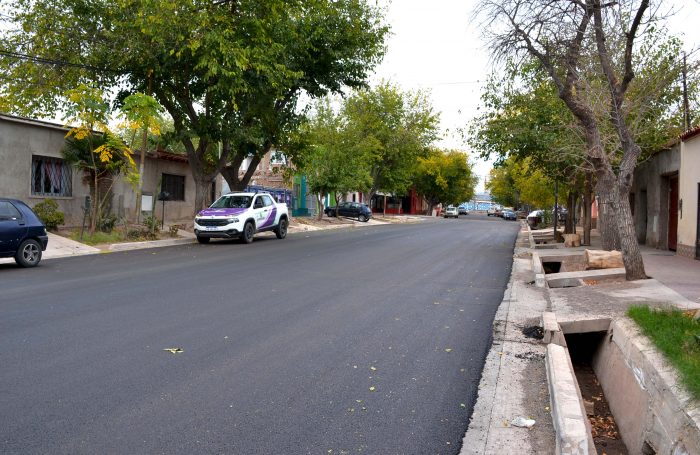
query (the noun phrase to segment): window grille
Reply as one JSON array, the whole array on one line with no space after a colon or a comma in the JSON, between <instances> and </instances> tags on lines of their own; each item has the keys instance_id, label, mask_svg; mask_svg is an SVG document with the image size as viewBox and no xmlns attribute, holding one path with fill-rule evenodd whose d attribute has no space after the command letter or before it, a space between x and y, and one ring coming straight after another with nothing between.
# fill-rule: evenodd
<instances>
[{"instance_id":1,"label":"window grille","mask_svg":"<svg viewBox=\"0 0 700 455\"><path fill-rule=\"evenodd\" d=\"M32 179L31 194L38 196L47 196L72 197L72 168L65 160L58 158L39 156L32 156Z\"/></svg>"},{"instance_id":2,"label":"window grille","mask_svg":"<svg viewBox=\"0 0 700 455\"><path fill-rule=\"evenodd\" d=\"M169 193L170 200L175 201L185 201L185 177L183 176L162 173L162 191Z\"/></svg>"}]
</instances>

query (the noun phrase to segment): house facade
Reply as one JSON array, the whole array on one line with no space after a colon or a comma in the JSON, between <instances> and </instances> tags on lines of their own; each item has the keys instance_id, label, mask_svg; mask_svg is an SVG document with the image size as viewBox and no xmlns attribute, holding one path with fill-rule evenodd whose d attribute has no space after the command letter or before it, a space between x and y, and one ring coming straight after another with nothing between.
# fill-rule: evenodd
<instances>
[{"instance_id":1,"label":"house facade","mask_svg":"<svg viewBox=\"0 0 700 455\"><path fill-rule=\"evenodd\" d=\"M679 175L678 200L677 202L679 215L678 220L677 253L683 256L700 259L700 126L681 135L680 160L681 164Z\"/></svg>"},{"instance_id":2,"label":"house facade","mask_svg":"<svg viewBox=\"0 0 700 455\"><path fill-rule=\"evenodd\" d=\"M65 226L70 227L82 225L84 200L90 193L88 185L84 183L82 173L64 160L61 152L65 144L65 138L68 128L59 124L0 114L0 195L21 200L32 207L43 200L54 199L65 216ZM191 221L194 213L195 185L185 156L162 152L148 153L144 167L143 209L145 215L153 214L160 219L163 212L162 204L157 201L159 191L166 191L171 194L171 199L165 203L165 223ZM135 215L136 197L134 189L122 178L118 177L112 187L111 213L120 218L131 218ZM216 193L216 187L212 187L212 193Z\"/></svg>"},{"instance_id":3,"label":"house facade","mask_svg":"<svg viewBox=\"0 0 700 455\"><path fill-rule=\"evenodd\" d=\"M681 166L680 140L657 152L635 169L633 184L630 194L630 204L633 214L638 243L655 248L675 251L677 247L677 232L678 208L677 204L679 184L679 174Z\"/></svg>"}]
</instances>

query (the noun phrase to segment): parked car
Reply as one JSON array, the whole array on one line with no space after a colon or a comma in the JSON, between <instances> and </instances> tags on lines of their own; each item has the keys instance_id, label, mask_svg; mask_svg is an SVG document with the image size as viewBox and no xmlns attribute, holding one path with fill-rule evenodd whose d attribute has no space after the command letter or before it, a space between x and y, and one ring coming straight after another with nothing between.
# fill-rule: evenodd
<instances>
[{"instance_id":1,"label":"parked car","mask_svg":"<svg viewBox=\"0 0 700 455\"><path fill-rule=\"evenodd\" d=\"M503 210L502 213L502 218L505 220L510 220L515 221L517 220L517 216L515 212L511 210Z\"/></svg>"},{"instance_id":2,"label":"parked car","mask_svg":"<svg viewBox=\"0 0 700 455\"><path fill-rule=\"evenodd\" d=\"M256 232L273 231L279 240L286 237L288 226L288 210L286 204L275 202L270 193L260 193L229 193L219 198L208 208L199 212L194 219L194 231L198 241L202 243L208 243L211 238L239 238L242 242L247 244L253 241Z\"/></svg>"},{"instance_id":3,"label":"parked car","mask_svg":"<svg viewBox=\"0 0 700 455\"><path fill-rule=\"evenodd\" d=\"M502 207L497 205L493 205L488 209L487 210L487 216L499 216L499 218L502 214Z\"/></svg>"},{"instance_id":4,"label":"parked car","mask_svg":"<svg viewBox=\"0 0 700 455\"><path fill-rule=\"evenodd\" d=\"M540 224L543 222L543 216L544 212L541 210L535 210L529 213L527 217L527 222L530 227L534 229L535 228Z\"/></svg>"},{"instance_id":5,"label":"parked car","mask_svg":"<svg viewBox=\"0 0 700 455\"><path fill-rule=\"evenodd\" d=\"M20 200L0 198L0 257L14 257L17 264L23 267L33 267L38 265L42 257L42 251L45 251L48 243L48 236L44 225L30 207Z\"/></svg>"},{"instance_id":6,"label":"parked car","mask_svg":"<svg viewBox=\"0 0 700 455\"><path fill-rule=\"evenodd\" d=\"M459 212L457 207L452 206L448 206L443 214L443 217L446 218L452 217L457 218L459 217Z\"/></svg>"},{"instance_id":7,"label":"parked car","mask_svg":"<svg viewBox=\"0 0 700 455\"><path fill-rule=\"evenodd\" d=\"M336 211L336 206L328 207L323 212L330 217L339 216L355 218L362 222L367 222L372 216L371 210L369 208L366 204L362 203L346 201L339 204Z\"/></svg>"},{"instance_id":8,"label":"parked car","mask_svg":"<svg viewBox=\"0 0 700 455\"><path fill-rule=\"evenodd\" d=\"M461 215L469 215L469 211L467 207L463 205L459 205L461 206L458 206L458 214Z\"/></svg>"}]
</instances>

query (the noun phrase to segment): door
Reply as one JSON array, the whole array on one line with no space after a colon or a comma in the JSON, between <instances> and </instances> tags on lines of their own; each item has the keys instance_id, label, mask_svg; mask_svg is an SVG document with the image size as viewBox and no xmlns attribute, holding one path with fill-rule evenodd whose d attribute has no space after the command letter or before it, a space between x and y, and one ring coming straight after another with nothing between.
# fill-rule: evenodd
<instances>
[{"instance_id":1,"label":"door","mask_svg":"<svg viewBox=\"0 0 700 455\"><path fill-rule=\"evenodd\" d=\"M10 253L15 251L18 247L20 240L25 237L27 230L26 223L17 208L8 201L0 201L0 253Z\"/></svg>"},{"instance_id":2,"label":"door","mask_svg":"<svg viewBox=\"0 0 700 455\"><path fill-rule=\"evenodd\" d=\"M677 246L678 211L679 182L677 174L669 179L669 198L668 205L669 209L668 232L668 249L676 252Z\"/></svg>"}]
</instances>

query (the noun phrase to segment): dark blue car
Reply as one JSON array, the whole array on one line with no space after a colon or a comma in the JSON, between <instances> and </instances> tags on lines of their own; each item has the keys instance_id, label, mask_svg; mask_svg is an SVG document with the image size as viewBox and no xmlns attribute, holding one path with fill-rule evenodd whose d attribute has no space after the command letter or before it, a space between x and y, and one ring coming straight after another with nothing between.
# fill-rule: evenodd
<instances>
[{"instance_id":1,"label":"dark blue car","mask_svg":"<svg viewBox=\"0 0 700 455\"><path fill-rule=\"evenodd\" d=\"M14 257L17 264L23 267L34 267L41 261L42 253L47 247L48 239L45 227L31 208L21 201L12 199L0 198L0 257Z\"/></svg>"}]
</instances>

